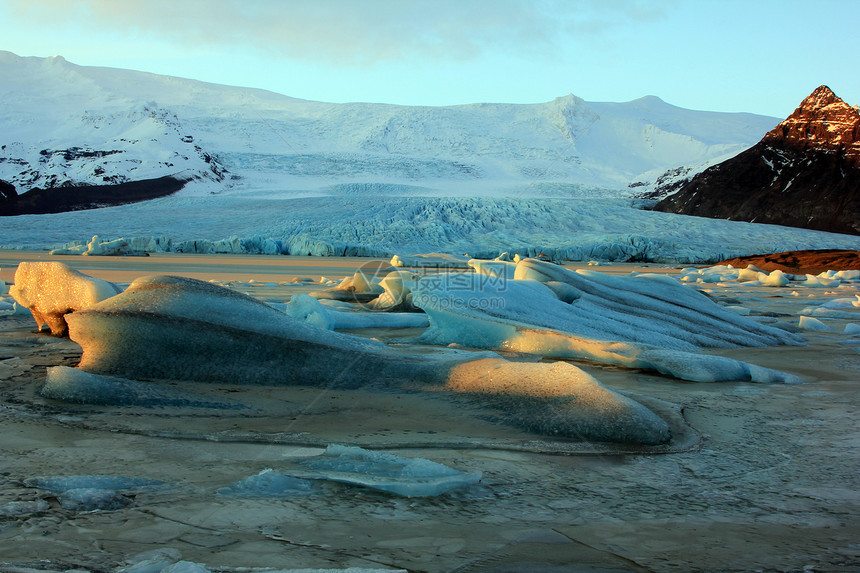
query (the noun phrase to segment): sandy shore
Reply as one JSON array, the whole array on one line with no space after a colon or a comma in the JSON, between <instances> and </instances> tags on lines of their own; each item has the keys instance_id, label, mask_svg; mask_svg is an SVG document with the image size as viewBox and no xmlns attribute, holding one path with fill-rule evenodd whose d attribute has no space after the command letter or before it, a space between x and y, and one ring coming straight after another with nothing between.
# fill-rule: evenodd
<instances>
[{"instance_id":1,"label":"sandy shore","mask_svg":"<svg viewBox=\"0 0 860 573\"><path fill-rule=\"evenodd\" d=\"M38 397L47 366L75 364L81 351L73 342L33 333L34 322L26 317L1 316L0 327L0 508L11 502L48 502L18 515L0 515L0 569L112 570L128 557L153 548L174 548L185 558L213 569L329 567L401 568L413 571L507 572L618 571L850 571L860 569L860 432L855 421L860 401L860 352L836 331L806 333L808 346L734 350L719 353L799 375L806 383L791 386L738 383L685 383L645 372L585 366L608 386L681 406L686 434L669 448L650 450L548 440L501 426L467 406L439 398L324 390L193 386L191 390L241 402L249 408L223 411L69 406ZM401 455L428 458L458 469L484 473L480 485L434 498L403 498L333 483L323 484L319 494L282 500L231 499L216 495L216 490L268 468L288 468L332 442L387 449ZM278 299L319 287L304 283L264 286L300 278L346 277L368 260L246 256L162 255L149 257L58 257L86 274L126 283L144 274L180 274L197 278L241 281L240 289L260 297ZM130 505L119 510L86 512L64 509L52 494L24 485L28 476L119 475L162 479L169 487L135 494ZM792 288L712 287L712 296L796 325L799 309L830 298L854 296L858 288L808 289L793 297ZM11 281L18 260L48 260L44 253L0 252L0 279ZM596 270L627 274L633 265L611 265ZM650 272L672 272L668 267L648 267Z\"/></svg>"}]
</instances>

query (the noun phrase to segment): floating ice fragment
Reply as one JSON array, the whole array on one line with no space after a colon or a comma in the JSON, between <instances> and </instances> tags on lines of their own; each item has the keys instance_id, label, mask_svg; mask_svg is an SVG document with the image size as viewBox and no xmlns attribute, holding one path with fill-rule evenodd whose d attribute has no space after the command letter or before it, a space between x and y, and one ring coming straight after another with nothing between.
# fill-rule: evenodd
<instances>
[{"instance_id":1,"label":"floating ice fragment","mask_svg":"<svg viewBox=\"0 0 860 573\"><path fill-rule=\"evenodd\" d=\"M177 562L181 559L181 555L179 551L174 548L159 548L161 549L152 550L137 554L125 560L128 565L119 569L116 573L160 573L164 568Z\"/></svg>"},{"instance_id":2,"label":"floating ice fragment","mask_svg":"<svg viewBox=\"0 0 860 573\"><path fill-rule=\"evenodd\" d=\"M333 330L335 327L335 322L331 315L329 310L322 306L316 298L305 294L296 294L291 297L289 302L286 306L285 313L292 318L305 322L326 330Z\"/></svg>"},{"instance_id":3,"label":"floating ice fragment","mask_svg":"<svg viewBox=\"0 0 860 573\"><path fill-rule=\"evenodd\" d=\"M27 486L59 493L75 489L104 489L120 491L157 488L166 484L162 481L154 479L119 476L97 475L75 475L73 476L54 476L50 477L40 476L25 479L23 483Z\"/></svg>"},{"instance_id":4,"label":"floating ice fragment","mask_svg":"<svg viewBox=\"0 0 860 573\"><path fill-rule=\"evenodd\" d=\"M263 470L258 474L244 479L234 484L217 490L217 495L236 498L284 498L311 494L313 486L312 482L278 473L269 468Z\"/></svg>"},{"instance_id":5,"label":"floating ice fragment","mask_svg":"<svg viewBox=\"0 0 860 573\"><path fill-rule=\"evenodd\" d=\"M64 316L71 312L83 309L119 293L120 289L110 282L82 274L59 262L21 262L18 266L10 293L19 304L30 309L39 330L46 323L50 328L53 335L62 336L67 333L67 326Z\"/></svg>"},{"instance_id":6,"label":"floating ice fragment","mask_svg":"<svg viewBox=\"0 0 860 573\"><path fill-rule=\"evenodd\" d=\"M846 324L843 333L850 335L856 335L860 334L860 324L852 323L848 323L850 324Z\"/></svg>"},{"instance_id":7,"label":"floating ice fragment","mask_svg":"<svg viewBox=\"0 0 860 573\"><path fill-rule=\"evenodd\" d=\"M164 568L160 573L210 573L210 570L203 565L192 561L179 561Z\"/></svg>"},{"instance_id":8,"label":"floating ice fragment","mask_svg":"<svg viewBox=\"0 0 860 573\"><path fill-rule=\"evenodd\" d=\"M804 286L809 287L820 288L824 287L826 288L838 286L841 284L841 280L837 278L830 278L820 275L816 276L807 273L806 279L803 283Z\"/></svg>"},{"instance_id":9,"label":"floating ice fragment","mask_svg":"<svg viewBox=\"0 0 860 573\"><path fill-rule=\"evenodd\" d=\"M58 500L64 509L78 511L94 511L98 510L107 511L111 511L121 509L130 505L133 503L131 499L115 491L106 489L94 488L77 488L64 491L58 495Z\"/></svg>"},{"instance_id":10,"label":"floating ice fragment","mask_svg":"<svg viewBox=\"0 0 860 573\"><path fill-rule=\"evenodd\" d=\"M50 506L46 500L35 500L33 501L17 501L0 503L0 516L10 517L14 517L36 513L49 510Z\"/></svg>"},{"instance_id":11,"label":"floating ice fragment","mask_svg":"<svg viewBox=\"0 0 860 573\"><path fill-rule=\"evenodd\" d=\"M407 497L424 497L437 496L459 488L467 487L480 481L482 473L462 472L441 464L422 458L407 458L388 453L374 451L352 446L329 445L323 455L299 462L314 472L303 476L315 479L323 479L363 486Z\"/></svg>"},{"instance_id":12,"label":"floating ice fragment","mask_svg":"<svg viewBox=\"0 0 860 573\"><path fill-rule=\"evenodd\" d=\"M798 325L801 329L813 331L824 331L831 330L829 326L818 319L810 316L800 316Z\"/></svg>"}]
</instances>

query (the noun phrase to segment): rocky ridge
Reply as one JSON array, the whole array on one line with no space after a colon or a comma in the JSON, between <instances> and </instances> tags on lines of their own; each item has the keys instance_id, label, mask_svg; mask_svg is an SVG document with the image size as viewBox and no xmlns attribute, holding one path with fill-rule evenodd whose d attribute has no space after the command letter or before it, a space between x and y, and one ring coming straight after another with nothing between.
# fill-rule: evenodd
<instances>
[{"instance_id":1,"label":"rocky ridge","mask_svg":"<svg viewBox=\"0 0 860 573\"><path fill-rule=\"evenodd\" d=\"M655 210L707 217L775 224L851 234L860 234L860 113L838 97L826 86L820 86L786 119L765 135L758 144L734 157L702 172L655 206Z\"/></svg>"}]
</instances>

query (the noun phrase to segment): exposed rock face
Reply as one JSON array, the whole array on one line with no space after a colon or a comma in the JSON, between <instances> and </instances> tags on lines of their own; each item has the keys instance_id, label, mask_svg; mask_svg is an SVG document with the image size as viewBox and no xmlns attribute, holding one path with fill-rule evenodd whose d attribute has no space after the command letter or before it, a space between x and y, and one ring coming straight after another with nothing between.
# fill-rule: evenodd
<instances>
[{"instance_id":1,"label":"exposed rock face","mask_svg":"<svg viewBox=\"0 0 860 573\"><path fill-rule=\"evenodd\" d=\"M829 270L860 270L860 251L832 250L806 250L746 256L725 260L718 264L730 264L737 268L745 268L751 264L763 270L770 272L777 270L794 274L817 274Z\"/></svg>"},{"instance_id":2,"label":"exposed rock face","mask_svg":"<svg viewBox=\"0 0 860 573\"><path fill-rule=\"evenodd\" d=\"M10 201L15 200L18 196L15 186L12 184L2 180L0 180L0 203L6 201Z\"/></svg>"},{"instance_id":3,"label":"exposed rock face","mask_svg":"<svg viewBox=\"0 0 860 573\"><path fill-rule=\"evenodd\" d=\"M699 174L677 192L658 203L655 210L700 216L785 225L852 234L860 234L860 112L840 99L826 86L820 86L800 104L794 113L768 133L758 144L736 156Z\"/></svg>"}]
</instances>

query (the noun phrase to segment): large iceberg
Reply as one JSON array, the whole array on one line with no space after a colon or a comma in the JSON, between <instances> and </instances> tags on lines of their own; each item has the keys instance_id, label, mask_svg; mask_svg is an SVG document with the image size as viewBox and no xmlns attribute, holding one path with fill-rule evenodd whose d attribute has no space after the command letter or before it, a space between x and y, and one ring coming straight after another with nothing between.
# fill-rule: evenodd
<instances>
[{"instance_id":1,"label":"large iceberg","mask_svg":"<svg viewBox=\"0 0 860 573\"><path fill-rule=\"evenodd\" d=\"M303 385L345 389L362 388L383 390L416 389L444 390L505 412L504 421L531 431L577 439L658 444L669 440L668 424L644 406L605 387L579 369L569 364L513 363L492 354L442 349L436 352L405 352L387 347L380 342L326 330L292 318L248 296L213 284L181 277L155 276L137 279L123 293L68 316L70 337L84 349L78 368L86 372L139 380L167 379L235 384Z\"/></svg>"},{"instance_id":2,"label":"large iceberg","mask_svg":"<svg viewBox=\"0 0 860 573\"><path fill-rule=\"evenodd\" d=\"M429 313L431 326L421 339L431 344L457 344L475 348L501 349L566 359L583 359L610 365L656 370L677 378L695 381L746 380L765 382L800 382L794 376L727 358L702 354L701 349L706 347L727 348L801 343L798 337L781 329L757 323L720 306L701 293L684 286L671 278L659 275L615 276L588 270L570 271L558 265L524 258L516 266L513 280L507 264L494 273L490 265L474 265L481 273L439 275L427 277L416 283L412 302Z\"/></svg>"},{"instance_id":3,"label":"large iceberg","mask_svg":"<svg viewBox=\"0 0 860 573\"><path fill-rule=\"evenodd\" d=\"M66 334L67 328L65 317L68 313L82 309L119 293L120 289L112 283L79 272L60 262L20 262L14 277L14 284L10 289L10 294L22 306L30 309L39 330L47 323L53 335L62 336Z\"/></svg>"}]
</instances>

